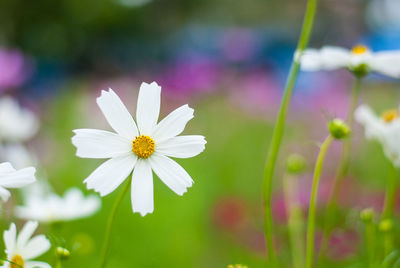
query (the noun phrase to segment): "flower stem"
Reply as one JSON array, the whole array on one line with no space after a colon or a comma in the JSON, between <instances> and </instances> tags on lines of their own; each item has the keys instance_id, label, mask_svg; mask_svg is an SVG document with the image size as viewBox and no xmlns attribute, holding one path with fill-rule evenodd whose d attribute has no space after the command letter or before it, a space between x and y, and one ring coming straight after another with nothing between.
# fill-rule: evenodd
<instances>
[{"instance_id":1,"label":"flower stem","mask_svg":"<svg viewBox=\"0 0 400 268\"><path fill-rule=\"evenodd\" d=\"M343 141L342 152L338 167L334 181L332 190L331 190L324 219L324 227L322 240L320 252L320 258L324 256L328 243L329 238L331 231L331 224L335 218L337 205L337 201L341 185L343 179L346 175L349 167L351 155L352 141L351 137ZM352 90L352 96L349 105L346 120L351 131L353 131L354 121L354 112L356 108L358 102L358 98L361 85L362 79L361 77L356 77Z\"/></svg>"},{"instance_id":2,"label":"flower stem","mask_svg":"<svg viewBox=\"0 0 400 268\"><path fill-rule=\"evenodd\" d=\"M387 186L385 200L382 216L382 219L388 218L392 218L393 214L393 210L395 201L395 196L397 185L397 169L391 163L391 170L388 177L387 182Z\"/></svg>"},{"instance_id":3,"label":"flower stem","mask_svg":"<svg viewBox=\"0 0 400 268\"><path fill-rule=\"evenodd\" d=\"M288 225L292 256L293 268L304 268L304 239L303 235L304 223L304 218L302 209L297 198L298 196L298 176L291 175L286 173L283 179L283 186L285 198L286 209L288 216Z\"/></svg>"},{"instance_id":4,"label":"flower stem","mask_svg":"<svg viewBox=\"0 0 400 268\"><path fill-rule=\"evenodd\" d=\"M365 234L366 244L368 259L369 267L371 268L375 267L374 258L375 260L375 226L372 220L366 223L365 224Z\"/></svg>"},{"instance_id":5,"label":"flower stem","mask_svg":"<svg viewBox=\"0 0 400 268\"><path fill-rule=\"evenodd\" d=\"M276 259L272 235L272 218L271 205L272 185L274 170L278 155L284 131L284 128L287 115L293 90L300 68L300 64L299 60L301 55L308 44L312 30L317 6L317 0L308 0L307 9L305 15L302 29L297 47L296 54L292 63L283 96L272 138L268 153L264 170L263 181L263 193L265 205L265 211L264 230L267 247L267 253L271 264L276 263Z\"/></svg>"},{"instance_id":6,"label":"flower stem","mask_svg":"<svg viewBox=\"0 0 400 268\"><path fill-rule=\"evenodd\" d=\"M109 219L108 220L105 234L105 238L103 246L102 253L100 260L100 268L104 268L106 265L107 258L107 254L109 249L112 229L117 211L127 191L130 187L131 183L131 179L128 180L130 181L126 183L115 200L115 201L111 210Z\"/></svg>"},{"instance_id":7,"label":"flower stem","mask_svg":"<svg viewBox=\"0 0 400 268\"><path fill-rule=\"evenodd\" d=\"M330 134L325 140L321 146L320 150L315 166L313 181L310 200L308 217L307 232L306 260L306 268L311 268L312 266L314 254L314 240L315 228L316 208L318 193L319 183L323 166L324 160L328 149L333 140L333 138Z\"/></svg>"}]
</instances>

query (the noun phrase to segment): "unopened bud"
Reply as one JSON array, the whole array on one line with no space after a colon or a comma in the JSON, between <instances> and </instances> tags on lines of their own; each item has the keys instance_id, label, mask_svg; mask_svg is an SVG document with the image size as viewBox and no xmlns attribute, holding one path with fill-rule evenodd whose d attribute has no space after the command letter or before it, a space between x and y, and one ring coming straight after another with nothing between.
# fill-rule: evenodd
<instances>
[{"instance_id":1,"label":"unopened bud","mask_svg":"<svg viewBox=\"0 0 400 268\"><path fill-rule=\"evenodd\" d=\"M390 219L386 219L382 220L379 224L379 230L382 232L388 232L392 230L393 226L393 221Z\"/></svg>"},{"instance_id":2,"label":"unopened bud","mask_svg":"<svg viewBox=\"0 0 400 268\"><path fill-rule=\"evenodd\" d=\"M68 259L70 255L70 251L65 248L61 247L57 247L56 249L56 253L59 258L62 259Z\"/></svg>"},{"instance_id":3,"label":"unopened bud","mask_svg":"<svg viewBox=\"0 0 400 268\"><path fill-rule=\"evenodd\" d=\"M343 139L349 136L350 132L350 129L344 121L340 119L335 119L328 123L328 128L331 135L333 137L336 139Z\"/></svg>"},{"instance_id":4,"label":"unopened bud","mask_svg":"<svg viewBox=\"0 0 400 268\"><path fill-rule=\"evenodd\" d=\"M305 158L302 156L298 154L291 154L287 159L286 164L286 168L289 173L294 174L301 174L305 169L307 164Z\"/></svg>"},{"instance_id":5,"label":"unopened bud","mask_svg":"<svg viewBox=\"0 0 400 268\"><path fill-rule=\"evenodd\" d=\"M368 223L372 221L374 214L374 210L371 208L365 208L367 209L363 209L360 213L360 218L364 223Z\"/></svg>"}]
</instances>

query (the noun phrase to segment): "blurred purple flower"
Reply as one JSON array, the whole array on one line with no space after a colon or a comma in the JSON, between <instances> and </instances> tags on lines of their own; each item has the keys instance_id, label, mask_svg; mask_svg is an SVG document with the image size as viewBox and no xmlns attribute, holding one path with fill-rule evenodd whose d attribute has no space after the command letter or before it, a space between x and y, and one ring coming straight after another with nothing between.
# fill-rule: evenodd
<instances>
[{"instance_id":1,"label":"blurred purple flower","mask_svg":"<svg viewBox=\"0 0 400 268\"><path fill-rule=\"evenodd\" d=\"M19 51L15 49L8 49L0 47L0 91L3 91L7 89L21 86L29 77L32 71L32 66L24 55Z\"/></svg>"},{"instance_id":2,"label":"blurred purple flower","mask_svg":"<svg viewBox=\"0 0 400 268\"><path fill-rule=\"evenodd\" d=\"M167 67L167 69L158 80L164 89L181 97L185 97L191 93L204 92L209 92L215 90L221 75L221 67L219 63L213 60L200 57L202 58L195 58L188 60L180 60Z\"/></svg>"},{"instance_id":3,"label":"blurred purple flower","mask_svg":"<svg viewBox=\"0 0 400 268\"><path fill-rule=\"evenodd\" d=\"M252 31L244 29L236 28L237 29L232 29L223 34L221 41L222 52L227 60L236 62L241 61L249 60L253 56L255 55L258 46L256 37Z\"/></svg>"}]
</instances>

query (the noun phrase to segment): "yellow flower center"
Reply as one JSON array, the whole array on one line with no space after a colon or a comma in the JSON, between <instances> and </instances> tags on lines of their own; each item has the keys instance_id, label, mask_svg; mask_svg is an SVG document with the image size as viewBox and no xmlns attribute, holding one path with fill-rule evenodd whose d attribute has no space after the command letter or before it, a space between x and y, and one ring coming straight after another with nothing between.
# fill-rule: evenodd
<instances>
[{"instance_id":1,"label":"yellow flower center","mask_svg":"<svg viewBox=\"0 0 400 268\"><path fill-rule=\"evenodd\" d=\"M142 136L137 136L133 142L132 143L132 151L140 158L147 158L152 154L154 153L155 149L155 144L154 140L150 137L145 135L140 135Z\"/></svg>"},{"instance_id":2,"label":"yellow flower center","mask_svg":"<svg viewBox=\"0 0 400 268\"><path fill-rule=\"evenodd\" d=\"M355 54L360 55L365 53L369 51L368 47L363 45L357 45L353 47L352 50L351 50L353 54Z\"/></svg>"},{"instance_id":3,"label":"yellow flower center","mask_svg":"<svg viewBox=\"0 0 400 268\"><path fill-rule=\"evenodd\" d=\"M17 254L12 258L10 265L10 268L19 268L24 267L24 261L21 255Z\"/></svg>"},{"instance_id":4,"label":"yellow flower center","mask_svg":"<svg viewBox=\"0 0 400 268\"><path fill-rule=\"evenodd\" d=\"M388 123L391 122L396 119L399 118L399 111L395 109L391 109L393 110L388 110L383 113L381 117L382 118L384 122Z\"/></svg>"}]
</instances>

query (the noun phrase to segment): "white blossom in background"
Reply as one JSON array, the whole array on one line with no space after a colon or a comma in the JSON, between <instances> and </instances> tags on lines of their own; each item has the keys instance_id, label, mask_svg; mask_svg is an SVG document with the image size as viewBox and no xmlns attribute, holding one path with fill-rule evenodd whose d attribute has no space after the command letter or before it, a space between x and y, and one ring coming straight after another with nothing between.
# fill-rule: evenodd
<instances>
[{"instance_id":1,"label":"white blossom in background","mask_svg":"<svg viewBox=\"0 0 400 268\"><path fill-rule=\"evenodd\" d=\"M395 166L400 167L400 126L399 111L396 109L387 111L383 113L381 117L377 116L372 110L372 109L364 104L356 109L355 114L355 118L358 122L364 126L365 130L365 134L368 139L373 139L378 141L383 146L383 150L386 156Z\"/></svg>"},{"instance_id":2,"label":"white blossom in background","mask_svg":"<svg viewBox=\"0 0 400 268\"><path fill-rule=\"evenodd\" d=\"M194 110L187 105L181 106L158 123L160 108L161 87L154 82L150 84L142 83L140 88L137 105L136 118L136 123L120 99L113 90L103 91L97 102L107 121L116 133L94 129L74 129L75 136L71 139L77 150L76 156L86 158L110 158L100 166L84 181L89 189L93 189L104 196L114 191L129 175L133 171L132 175L131 198L133 212L138 212L143 216L154 211L153 184L153 178L152 171L173 191L179 195L183 195L192 185L193 181L189 174L177 163L169 157L186 158L196 156L204 150L206 141L203 136L193 135L178 136L184 129L188 121L193 118Z\"/></svg>"},{"instance_id":3,"label":"white blossom in background","mask_svg":"<svg viewBox=\"0 0 400 268\"><path fill-rule=\"evenodd\" d=\"M4 261L4 264L0 268L16 268L20 267L29 268L51 268L51 266L45 262L35 261L31 261L34 259L44 254L50 249L51 245L48 239L43 235L38 235L31 238L38 226L38 222L28 221L24 226L19 235L17 235L16 226L14 223L12 223L9 230L4 231L5 252L7 256L7 260L13 262L14 264L9 263L11 262Z\"/></svg>"},{"instance_id":4,"label":"white blossom in background","mask_svg":"<svg viewBox=\"0 0 400 268\"><path fill-rule=\"evenodd\" d=\"M373 52L367 46L357 45L351 50L339 47L330 46L326 46L320 49L306 49L302 55L295 56L300 59L301 69L305 71L315 71L326 70L347 69L357 75L363 76L371 72L375 72L394 78L400 78L400 50Z\"/></svg>"},{"instance_id":5,"label":"white blossom in background","mask_svg":"<svg viewBox=\"0 0 400 268\"><path fill-rule=\"evenodd\" d=\"M0 164L0 198L5 202L10 198L10 192L5 188L20 188L32 183L36 181L35 175L36 169L33 167L29 167L18 170L14 169L10 163L6 162Z\"/></svg>"},{"instance_id":6,"label":"white blossom in background","mask_svg":"<svg viewBox=\"0 0 400 268\"><path fill-rule=\"evenodd\" d=\"M64 221L68 221L88 217L92 215L98 211L101 205L101 201L99 197L93 195L85 197L82 192L82 191L77 188L72 188L66 191L62 197L54 193L50 193L44 194L34 190L30 192L26 193L25 204L24 206L17 206L15 209L15 216L22 219L33 220L45 223L50 223Z\"/></svg>"},{"instance_id":7,"label":"white blossom in background","mask_svg":"<svg viewBox=\"0 0 400 268\"><path fill-rule=\"evenodd\" d=\"M10 97L2 97L0 100L0 140L10 142L21 142L25 141L29 139L35 135L38 129L39 125L38 121L36 117L32 112L27 109L21 107L16 100Z\"/></svg>"},{"instance_id":8,"label":"white blossom in background","mask_svg":"<svg viewBox=\"0 0 400 268\"><path fill-rule=\"evenodd\" d=\"M29 151L27 149L22 143L7 143L5 144L0 144L0 160L12 163L14 167L18 168L22 168L28 166L35 166L37 165L37 161L35 156Z\"/></svg>"}]
</instances>

